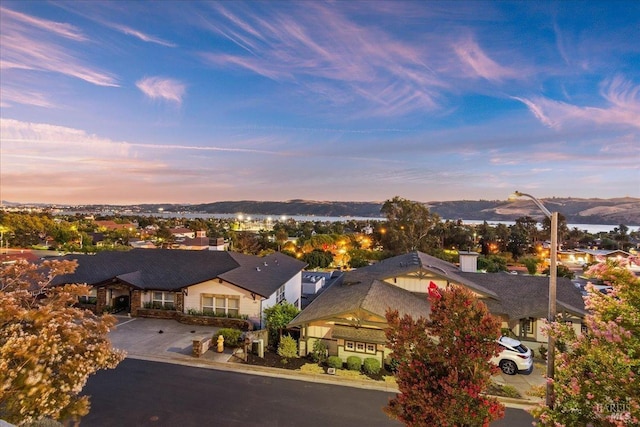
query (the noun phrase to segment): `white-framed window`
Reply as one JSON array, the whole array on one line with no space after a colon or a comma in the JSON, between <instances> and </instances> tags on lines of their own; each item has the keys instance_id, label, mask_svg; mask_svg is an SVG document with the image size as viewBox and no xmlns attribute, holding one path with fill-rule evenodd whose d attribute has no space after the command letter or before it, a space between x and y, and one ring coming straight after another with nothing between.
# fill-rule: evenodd
<instances>
[{"instance_id":1,"label":"white-framed window","mask_svg":"<svg viewBox=\"0 0 640 427\"><path fill-rule=\"evenodd\" d=\"M214 313L214 299L213 295L205 295L207 294L201 296L201 303L202 311L203 313L212 314Z\"/></svg>"},{"instance_id":2,"label":"white-framed window","mask_svg":"<svg viewBox=\"0 0 640 427\"><path fill-rule=\"evenodd\" d=\"M201 298L201 308L204 313L215 314L215 316L228 317L240 317L239 308L240 310L240 299L238 296L224 295L219 295L203 294Z\"/></svg>"},{"instance_id":3,"label":"white-framed window","mask_svg":"<svg viewBox=\"0 0 640 427\"><path fill-rule=\"evenodd\" d=\"M277 290L276 295L276 303L281 303L279 302L285 301L285 285L283 285Z\"/></svg>"},{"instance_id":4,"label":"white-framed window","mask_svg":"<svg viewBox=\"0 0 640 427\"><path fill-rule=\"evenodd\" d=\"M175 293L169 292L153 291L152 296L152 306L154 307L159 306L165 308L171 309L175 307Z\"/></svg>"},{"instance_id":5,"label":"white-framed window","mask_svg":"<svg viewBox=\"0 0 640 427\"><path fill-rule=\"evenodd\" d=\"M345 351L359 352L362 353L376 354L377 346L373 343L367 343L351 341L345 341L345 346L344 344Z\"/></svg>"},{"instance_id":6,"label":"white-framed window","mask_svg":"<svg viewBox=\"0 0 640 427\"><path fill-rule=\"evenodd\" d=\"M95 288L91 288L89 295L85 295L81 296L78 297L78 302L84 304L96 304L97 302L97 289Z\"/></svg>"}]
</instances>

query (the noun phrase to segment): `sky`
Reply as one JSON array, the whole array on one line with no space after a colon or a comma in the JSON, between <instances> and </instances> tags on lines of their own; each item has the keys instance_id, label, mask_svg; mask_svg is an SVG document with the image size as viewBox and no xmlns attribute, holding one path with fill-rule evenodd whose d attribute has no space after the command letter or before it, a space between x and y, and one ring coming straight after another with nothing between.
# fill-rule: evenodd
<instances>
[{"instance_id":1,"label":"sky","mask_svg":"<svg viewBox=\"0 0 640 427\"><path fill-rule=\"evenodd\" d=\"M499 200L518 190L539 197L611 198L640 195L640 1L469 1L276 1L272 2L100 1L1 1L0 8L0 199L8 202L78 204L201 203L232 200L382 201L398 196L416 201Z\"/></svg>"}]
</instances>

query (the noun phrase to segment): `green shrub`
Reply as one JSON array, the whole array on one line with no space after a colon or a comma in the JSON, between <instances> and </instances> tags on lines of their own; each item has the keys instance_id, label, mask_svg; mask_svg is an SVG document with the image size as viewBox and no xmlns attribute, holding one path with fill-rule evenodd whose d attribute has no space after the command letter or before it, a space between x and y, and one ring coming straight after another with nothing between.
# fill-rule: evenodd
<instances>
[{"instance_id":1,"label":"green shrub","mask_svg":"<svg viewBox=\"0 0 640 427\"><path fill-rule=\"evenodd\" d=\"M242 334L241 330L230 328L221 328L215 336L213 341L217 341L217 336L222 335L224 339L225 346L232 347L237 347L240 343L240 338Z\"/></svg>"},{"instance_id":2,"label":"green shrub","mask_svg":"<svg viewBox=\"0 0 640 427\"><path fill-rule=\"evenodd\" d=\"M325 342L321 340L315 340L313 346L313 350L311 354L312 360L317 363L321 363L325 361L327 357L327 346Z\"/></svg>"},{"instance_id":3,"label":"green shrub","mask_svg":"<svg viewBox=\"0 0 640 427\"><path fill-rule=\"evenodd\" d=\"M347 365L347 369L349 370L358 371L361 369L362 365L362 360L360 357L356 356L349 356L346 363Z\"/></svg>"},{"instance_id":4,"label":"green shrub","mask_svg":"<svg viewBox=\"0 0 640 427\"><path fill-rule=\"evenodd\" d=\"M379 360L375 358L365 358L363 364L363 369L365 373L371 375L375 375L379 373L381 369L381 365Z\"/></svg>"},{"instance_id":5,"label":"green shrub","mask_svg":"<svg viewBox=\"0 0 640 427\"><path fill-rule=\"evenodd\" d=\"M343 363L341 358L337 356L329 356L326 362L328 367L333 368L340 369L343 367Z\"/></svg>"},{"instance_id":6,"label":"green shrub","mask_svg":"<svg viewBox=\"0 0 640 427\"><path fill-rule=\"evenodd\" d=\"M295 358L299 357L298 356L297 343L295 339L289 335L284 335L280 341L277 352L280 356L286 359Z\"/></svg>"}]
</instances>

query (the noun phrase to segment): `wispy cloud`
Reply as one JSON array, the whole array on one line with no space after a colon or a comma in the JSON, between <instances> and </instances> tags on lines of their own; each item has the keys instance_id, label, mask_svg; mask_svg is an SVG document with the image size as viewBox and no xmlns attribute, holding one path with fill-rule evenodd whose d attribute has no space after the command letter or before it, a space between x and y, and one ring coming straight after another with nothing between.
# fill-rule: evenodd
<instances>
[{"instance_id":1,"label":"wispy cloud","mask_svg":"<svg viewBox=\"0 0 640 427\"><path fill-rule=\"evenodd\" d=\"M124 34L133 36L145 42L153 43L168 47L176 47L177 45L159 38L149 35L137 30L127 26L121 24L104 22L104 25L108 26L117 30Z\"/></svg>"},{"instance_id":2,"label":"wispy cloud","mask_svg":"<svg viewBox=\"0 0 640 427\"><path fill-rule=\"evenodd\" d=\"M515 70L502 66L490 58L480 47L475 40L468 38L459 42L454 45L454 51L462 63L472 71L477 76L492 81L499 81L506 78L514 78L518 76Z\"/></svg>"},{"instance_id":3,"label":"wispy cloud","mask_svg":"<svg viewBox=\"0 0 640 427\"><path fill-rule=\"evenodd\" d=\"M640 87L618 76L602 83L601 95L610 104L606 107L579 106L538 96L530 98L513 97L517 100L525 104L538 120L546 126L557 129L567 126L574 126L583 123L591 123L603 126L615 126L620 125L640 129Z\"/></svg>"},{"instance_id":4,"label":"wispy cloud","mask_svg":"<svg viewBox=\"0 0 640 427\"><path fill-rule=\"evenodd\" d=\"M180 105L186 90L186 85L177 80L168 78L159 77L146 77L136 82L136 86L148 97L154 99L159 99L174 102Z\"/></svg>"},{"instance_id":5,"label":"wispy cloud","mask_svg":"<svg viewBox=\"0 0 640 427\"><path fill-rule=\"evenodd\" d=\"M29 25L66 38L78 41L84 41L87 39L80 30L69 24L55 22L34 17L18 12L5 8L0 7L0 15L4 15L5 18L21 22Z\"/></svg>"},{"instance_id":6,"label":"wispy cloud","mask_svg":"<svg viewBox=\"0 0 640 427\"><path fill-rule=\"evenodd\" d=\"M26 105L30 105L38 107L49 108L53 107L54 105L45 94L35 91L23 88L19 89L12 87L1 88L2 92L2 96L0 99L0 106L5 107L9 107L14 103Z\"/></svg>"},{"instance_id":7,"label":"wispy cloud","mask_svg":"<svg viewBox=\"0 0 640 427\"><path fill-rule=\"evenodd\" d=\"M291 82L320 96L327 101L341 105L345 102L364 101L370 104L369 113L392 116L417 110L431 110L438 107L441 90L447 86L426 63L421 49L396 39L390 34L375 27L356 23L337 9L318 3L305 3L303 7L293 7L286 13L270 10L266 15L244 11L243 16L228 9L229 4L217 4L213 7L223 19L207 24L209 29L229 39L247 53L236 53L202 52L202 59L216 67L234 67L247 70L274 80ZM352 97L346 98L341 94L350 93Z\"/></svg>"},{"instance_id":8,"label":"wispy cloud","mask_svg":"<svg viewBox=\"0 0 640 427\"><path fill-rule=\"evenodd\" d=\"M3 69L44 71L61 74L80 79L99 86L118 86L115 78L109 74L84 64L70 48L60 43L56 37L62 37L77 42L83 42L87 39L72 26L36 18L3 8L0 18L2 29L0 36L0 43L2 47L0 54Z\"/></svg>"}]
</instances>

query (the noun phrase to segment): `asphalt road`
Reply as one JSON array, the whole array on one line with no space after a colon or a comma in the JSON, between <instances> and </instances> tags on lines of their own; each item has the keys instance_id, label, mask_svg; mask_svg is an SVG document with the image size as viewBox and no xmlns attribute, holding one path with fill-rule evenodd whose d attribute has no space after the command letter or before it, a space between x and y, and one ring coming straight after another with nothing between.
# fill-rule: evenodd
<instances>
[{"instance_id":1,"label":"asphalt road","mask_svg":"<svg viewBox=\"0 0 640 427\"><path fill-rule=\"evenodd\" d=\"M131 359L125 359L115 370L101 371L90 378L83 392L91 396L91 412L81 420L81 427L137 426L171 427L208 426L306 426L310 427L341 426L401 426L390 419L381 411L392 394L378 391L244 374ZM508 427L531 426L532 418L522 410L507 409L507 418L492 424L492 427Z\"/></svg>"}]
</instances>

